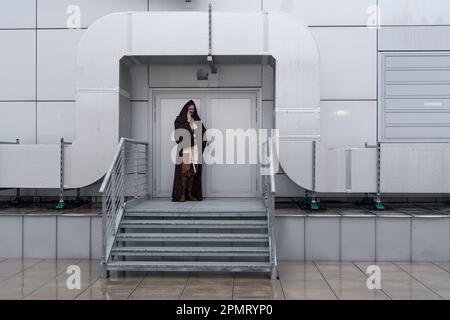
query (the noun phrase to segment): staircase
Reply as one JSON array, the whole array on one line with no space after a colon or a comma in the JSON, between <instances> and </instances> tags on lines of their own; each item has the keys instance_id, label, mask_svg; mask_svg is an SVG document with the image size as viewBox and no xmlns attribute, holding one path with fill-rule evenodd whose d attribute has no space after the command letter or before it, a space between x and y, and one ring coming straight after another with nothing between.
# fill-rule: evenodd
<instances>
[{"instance_id":1,"label":"staircase","mask_svg":"<svg viewBox=\"0 0 450 320\"><path fill-rule=\"evenodd\" d=\"M202 202L197 203L187 211L176 203L163 199L147 201L130 209L126 209L119 227L111 253L111 258L107 265L108 271L179 271L262 272L271 273L271 268L267 213L261 199L206 199ZM243 204L252 203L257 205L252 208L244 208ZM187 202L183 204L188 207L192 204Z\"/></svg>"},{"instance_id":2,"label":"staircase","mask_svg":"<svg viewBox=\"0 0 450 320\"><path fill-rule=\"evenodd\" d=\"M272 278L277 277L275 248L272 235L273 215L273 196L270 196L270 177L266 178L265 198L220 198L189 202L173 202L168 199L148 199L148 183L142 182L147 180L147 166L140 163L148 161L148 147L146 143L122 138L113 162L104 180L100 191L103 195L103 276L107 277L111 271L144 271L217 272L249 272L270 274ZM145 188L139 189L142 184Z\"/></svg>"}]
</instances>

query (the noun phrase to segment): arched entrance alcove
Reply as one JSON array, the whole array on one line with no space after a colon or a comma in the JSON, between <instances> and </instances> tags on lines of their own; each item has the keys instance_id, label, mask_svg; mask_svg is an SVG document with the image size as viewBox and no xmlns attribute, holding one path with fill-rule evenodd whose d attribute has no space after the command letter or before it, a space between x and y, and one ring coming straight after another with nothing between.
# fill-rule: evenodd
<instances>
[{"instance_id":1,"label":"arched entrance alcove","mask_svg":"<svg viewBox=\"0 0 450 320\"><path fill-rule=\"evenodd\" d=\"M123 57L167 57L171 56L204 57L205 61L210 52L213 56L246 57L272 57L275 73L275 99L276 127L279 131L279 160L286 174L296 183L304 188L311 189L311 142L320 138L319 79L319 58L315 42L307 27L302 25L287 13L243 13L213 12L211 21L212 39L211 52L209 46L209 17L207 12L125 12L108 15L98 20L85 32L78 46L76 78L76 129L75 140L66 149L65 188L77 188L92 184L104 175L113 157L120 136L120 101L127 98L120 75L126 66L120 62ZM49 182L45 187L59 187ZM33 152L40 152L38 147Z\"/></svg>"}]
</instances>

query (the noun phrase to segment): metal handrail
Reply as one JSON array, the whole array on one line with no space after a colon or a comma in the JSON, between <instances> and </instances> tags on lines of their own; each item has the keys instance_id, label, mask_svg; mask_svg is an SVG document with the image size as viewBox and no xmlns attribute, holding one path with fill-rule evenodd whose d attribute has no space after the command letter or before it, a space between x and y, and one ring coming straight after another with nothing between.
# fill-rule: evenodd
<instances>
[{"instance_id":1,"label":"metal handrail","mask_svg":"<svg viewBox=\"0 0 450 320\"><path fill-rule=\"evenodd\" d=\"M115 239L125 208L131 204L148 197L150 193L149 190L149 146L147 142L126 138L121 138L112 162L105 176L99 191L102 195L102 256L103 276L107 277L107 265Z\"/></svg>"},{"instance_id":2,"label":"metal handrail","mask_svg":"<svg viewBox=\"0 0 450 320\"><path fill-rule=\"evenodd\" d=\"M263 150L265 155L269 160L269 174L264 175L264 202L267 214L268 228L269 243L270 251L270 260L272 267L272 278L275 278L276 274L277 259L276 256L276 250L273 227L274 223L275 209L275 195L276 191L275 182L274 161L274 157L271 143L266 140L263 144Z\"/></svg>"}]
</instances>

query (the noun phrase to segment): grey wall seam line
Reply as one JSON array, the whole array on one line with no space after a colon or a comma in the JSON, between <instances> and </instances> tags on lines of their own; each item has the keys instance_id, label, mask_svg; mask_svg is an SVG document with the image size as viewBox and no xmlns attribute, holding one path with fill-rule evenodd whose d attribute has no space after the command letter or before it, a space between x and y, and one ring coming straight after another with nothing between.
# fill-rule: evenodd
<instances>
[{"instance_id":1,"label":"grey wall seam line","mask_svg":"<svg viewBox=\"0 0 450 320\"><path fill-rule=\"evenodd\" d=\"M21 248L21 257L23 261L24 257L24 215L22 215L21 218L21 241L22 239Z\"/></svg>"},{"instance_id":2,"label":"grey wall seam line","mask_svg":"<svg viewBox=\"0 0 450 320\"><path fill-rule=\"evenodd\" d=\"M38 144L38 108L37 104L38 96L38 38L37 34L38 18L38 0L36 0L35 3L35 30L34 28L35 36L35 69L34 67L35 75L35 101L36 99L35 106L35 144Z\"/></svg>"},{"instance_id":3,"label":"grey wall seam line","mask_svg":"<svg viewBox=\"0 0 450 320\"><path fill-rule=\"evenodd\" d=\"M409 253L410 259L409 258L411 264L413 260L413 218L412 216L408 219L410 219L410 235L409 239L410 249L410 255Z\"/></svg>"},{"instance_id":4,"label":"grey wall seam line","mask_svg":"<svg viewBox=\"0 0 450 320\"><path fill-rule=\"evenodd\" d=\"M307 216L303 217L304 222L303 224L303 228L304 232L303 235L304 241L303 245L304 249L303 254L303 260L305 263L306 259L306 217Z\"/></svg>"},{"instance_id":5,"label":"grey wall seam line","mask_svg":"<svg viewBox=\"0 0 450 320\"><path fill-rule=\"evenodd\" d=\"M89 216L89 260L92 260L92 216Z\"/></svg>"},{"instance_id":6,"label":"grey wall seam line","mask_svg":"<svg viewBox=\"0 0 450 320\"><path fill-rule=\"evenodd\" d=\"M304 261L308 261L307 258L307 224L306 226L307 222L307 216L305 216L304 229L304 240L305 238L304 243Z\"/></svg>"},{"instance_id":7,"label":"grey wall seam line","mask_svg":"<svg viewBox=\"0 0 450 320\"><path fill-rule=\"evenodd\" d=\"M375 215L374 220L374 250L375 248L374 255L374 260L376 264L378 261L378 249L377 245L378 233L378 220L377 215Z\"/></svg>"},{"instance_id":8,"label":"grey wall seam line","mask_svg":"<svg viewBox=\"0 0 450 320\"><path fill-rule=\"evenodd\" d=\"M58 215L55 215L55 259L58 260L58 229L58 224L59 222Z\"/></svg>"}]
</instances>

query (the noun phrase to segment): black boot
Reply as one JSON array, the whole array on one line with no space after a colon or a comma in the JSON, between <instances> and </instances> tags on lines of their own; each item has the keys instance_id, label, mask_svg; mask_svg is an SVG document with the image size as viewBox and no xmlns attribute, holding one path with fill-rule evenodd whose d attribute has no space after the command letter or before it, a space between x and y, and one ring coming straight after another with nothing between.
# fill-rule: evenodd
<instances>
[{"instance_id":1,"label":"black boot","mask_svg":"<svg viewBox=\"0 0 450 320\"><path fill-rule=\"evenodd\" d=\"M193 175L189 176L188 182L187 193L187 197L186 197L188 201L194 201L198 200L196 198L192 196L192 192L195 176L191 176Z\"/></svg>"},{"instance_id":2,"label":"black boot","mask_svg":"<svg viewBox=\"0 0 450 320\"><path fill-rule=\"evenodd\" d=\"M188 177L183 175L181 179L182 185L182 189L181 196L179 200L181 202L185 202L186 200L185 194L186 194L187 187Z\"/></svg>"}]
</instances>

